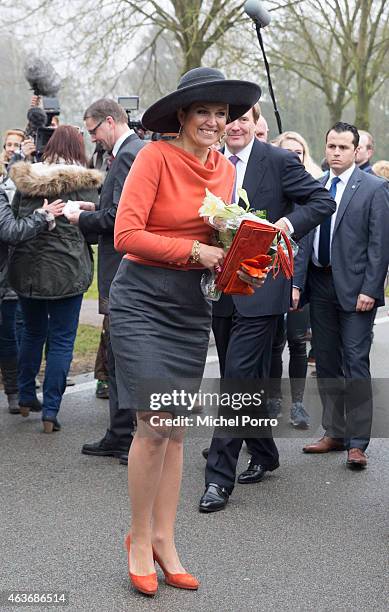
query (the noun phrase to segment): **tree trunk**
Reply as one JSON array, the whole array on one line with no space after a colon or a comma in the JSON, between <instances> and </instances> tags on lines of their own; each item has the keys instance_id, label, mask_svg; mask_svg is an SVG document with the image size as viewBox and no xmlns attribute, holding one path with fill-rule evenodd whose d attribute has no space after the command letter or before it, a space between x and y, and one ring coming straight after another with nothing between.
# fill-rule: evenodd
<instances>
[{"instance_id":1,"label":"tree trunk","mask_svg":"<svg viewBox=\"0 0 389 612\"><path fill-rule=\"evenodd\" d=\"M184 73L193 68L199 67L202 63L202 59L204 55L206 50L206 46L201 43L194 43L190 49L183 49L184 60L184 66L183 71Z\"/></svg>"},{"instance_id":2,"label":"tree trunk","mask_svg":"<svg viewBox=\"0 0 389 612\"><path fill-rule=\"evenodd\" d=\"M329 115L330 126L332 126L339 121L341 121L343 108L341 105L331 102L327 100L326 105L328 109Z\"/></svg>"},{"instance_id":3,"label":"tree trunk","mask_svg":"<svg viewBox=\"0 0 389 612\"><path fill-rule=\"evenodd\" d=\"M369 86L368 63L369 60L367 52L368 40L368 25L371 2L371 0L365 0L362 4L360 21L358 35L358 42L356 48L355 64L356 78L356 88L354 96L355 106L356 111L355 116L355 124L358 129L363 129L367 130L369 126L369 107L370 99Z\"/></svg>"},{"instance_id":4,"label":"tree trunk","mask_svg":"<svg viewBox=\"0 0 389 612\"><path fill-rule=\"evenodd\" d=\"M369 131L369 116L370 98L366 92L362 92L355 98L355 118L354 123L358 130L363 129L361 130Z\"/></svg>"}]
</instances>

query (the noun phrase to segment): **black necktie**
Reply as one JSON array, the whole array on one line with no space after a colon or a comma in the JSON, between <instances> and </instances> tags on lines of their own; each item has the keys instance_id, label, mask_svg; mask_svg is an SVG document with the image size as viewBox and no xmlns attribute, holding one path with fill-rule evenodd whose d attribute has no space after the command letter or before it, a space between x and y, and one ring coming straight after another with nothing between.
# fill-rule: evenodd
<instances>
[{"instance_id":1,"label":"black necktie","mask_svg":"<svg viewBox=\"0 0 389 612\"><path fill-rule=\"evenodd\" d=\"M318 260L320 264L324 267L328 266L330 261L330 247L331 225L331 215L322 222L320 226L320 232L318 252ZM337 183L340 181L339 177L333 177L329 191L329 192L333 199L335 199L337 187Z\"/></svg>"}]
</instances>

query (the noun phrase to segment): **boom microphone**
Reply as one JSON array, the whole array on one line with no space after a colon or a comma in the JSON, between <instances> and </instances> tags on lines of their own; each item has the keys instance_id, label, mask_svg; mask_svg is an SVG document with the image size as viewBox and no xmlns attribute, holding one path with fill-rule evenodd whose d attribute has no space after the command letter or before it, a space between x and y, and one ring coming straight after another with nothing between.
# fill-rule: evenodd
<instances>
[{"instance_id":1,"label":"boom microphone","mask_svg":"<svg viewBox=\"0 0 389 612\"><path fill-rule=\"evenodd\" d=\"M262 2L259 0L246 0L244 7L245 12L254 22L258 40L262 53L266 71L268 81L269 91L272 101L278 129L280 134L282 133L282 127L281 118L277 106L276 100L273 89L270 72L270 67L266 55L261 32L261 28L265 27L270 24L271 19L270 15L266 9L262 6Z\"/></svg>"},{"instance_id":2,"label":"boom microphone","mask_svg":"<svg viewBox=\"0 0 389 612\"><path fill-rule=\"evenodd\" d=\"M259 0L246 0L244 7L245 12L259 27L263 28L267 26L271 22L271 17L268 11L262 6L262 2Z\"/></svg>"},{"instance_id":3,"label":"boom microphone","mask_svg":"<svg viewBox=\"0 0 389 612\"><path fill-rule=\"evenodd\" d=\"M26 60L24 68L25 77L29 83L35 95L41 96L56 97L57 94L61 86L61 78L50 63L37 57L34 56Z\"/></svg>"}]
</instances>

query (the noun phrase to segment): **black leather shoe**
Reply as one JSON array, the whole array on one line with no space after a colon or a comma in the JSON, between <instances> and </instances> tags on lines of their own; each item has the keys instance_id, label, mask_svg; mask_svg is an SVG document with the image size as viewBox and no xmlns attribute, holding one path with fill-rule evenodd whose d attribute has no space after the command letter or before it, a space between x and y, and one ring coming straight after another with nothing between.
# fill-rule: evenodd
<instances>
[{"instance_id":1,"label":"black leather shoe","mask_svg":"<svg viewBox=\"0 0 389 612\"><path fill-rule=\"evenodd\" d=\"M209 448L205 448L201 451L202 453L202 455L207 461L209 453Z\"/></svg>"},{"instance_id":2,"label":"black leather shoe","mask_svg":"<svg viewBox=\"0 0 389 612\"><path fill-rule=\"evenodd\" d=\"M229 493L226 488L222 487L214 483L210 483L206 486L206 490L200 500L199 511L207 513L214 512L224 509L228 502L229 497Z\"/></svg>"},{"instance_id":3,"label":"black leather shoe","mask_svg":"<svg viewBox=\"0 0 389 612\"><path fill-rule=\"evenodd\" d=\"M119 463L122 465L128 465L128 450L127 452L120 455L119 459Z\"/></svg>"},{"instance_id":4,"label":"black leather shoe","mask_svg":"<svg viewBox=\"0 0 389 612\"><path fill-rule=\"evenodd\" d=\"M99 442L87 444L84 444L81 450L82 453L87 455L102 456L107 456L116 457L120 458L123 454L128 453L128 448L113 446L111 442L105 438L102 438Z\"/></svg>"},{"instance_id":5,"label":"black leather shoe","mask_svg":"<svg viewBox=\"0 0 389 612\"><path fill-rule=\"evenodd\" d=\"M254 459L251 459L248 464L248 468L238 476L238 483L243 484L248 484L260 482L263 478L266 472L275 470L279 467L278 463L271 467L266 467L259 464L256 464Z\"/></svg>"},{"instance_id":6,"label":"black leather shoe","mask_svg":"<svg viewBox=\"0 0 389 612\"><path fill-rule=\"evenodd\" d=\"M244 444L246 452L250 455L252 456L253 454L252 450L251 450L247 444L247 442Z\"/></svg>"}]
</instances>

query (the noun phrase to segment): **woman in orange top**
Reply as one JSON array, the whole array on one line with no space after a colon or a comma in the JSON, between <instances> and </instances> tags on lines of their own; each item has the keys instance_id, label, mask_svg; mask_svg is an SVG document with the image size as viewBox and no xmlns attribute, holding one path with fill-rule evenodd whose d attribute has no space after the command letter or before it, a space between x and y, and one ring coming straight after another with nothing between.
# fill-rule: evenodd
<instances>
[{"instance_id":1,"label":"woman in orange top","mask_svg":"<svg viewBox=\"0 0 389 612\"><path fill-rule=\"evenodd\" d=\"M176 91L158 101L147 110L142 121L146 129L157 132L178 132L177 140L152 142L139 152L125 183L118 209L115 227L115 248L125 254L110 291L110 322L120 408L137 410L137 430L129 452L128 469L129 493L132 510L131 534L126 537L130 578L136 589L152 596L158 590L154 561L158 562L164 572L166 583L179 588L198 589L199 581L186 572L179 559L174 540L174 526L181 482L184 432L182 427L173 426L166 421L180 409L171 392L185 388L181 379L201 380L206 360L211 320L211 306L201 292L200 281L204 268L212 269L223 262L224 250L211 245L212 231L197 214L207 189L228 202L234 189L234 168L226 158L211 147L223 136L226 123L244 114L260 97L260 88L253 83L227 80L219 70L198 67L182 76ZM170 394L170 401L161 401L161 391Z\"/></svg>"}]
</instances>

